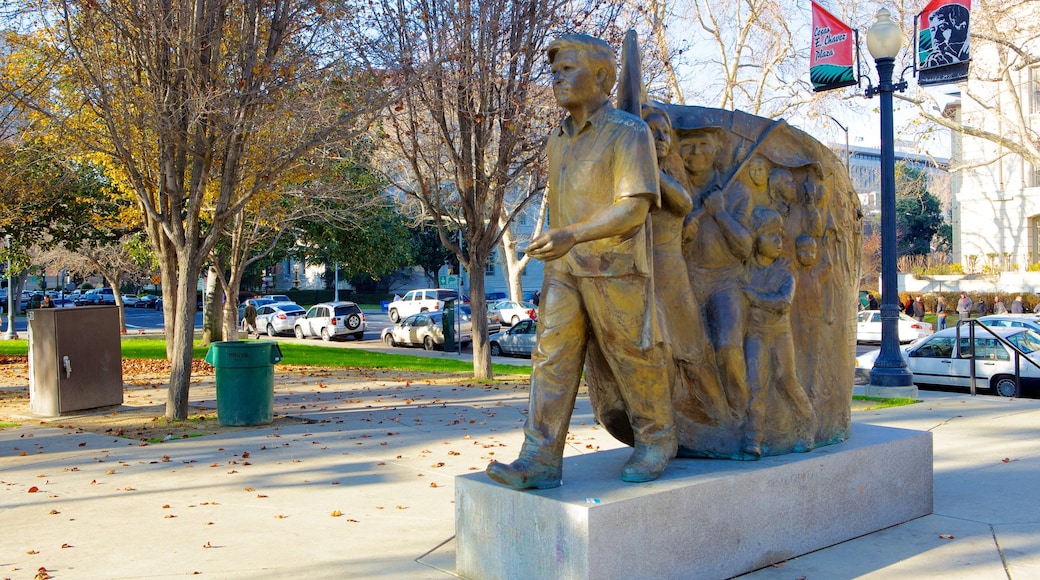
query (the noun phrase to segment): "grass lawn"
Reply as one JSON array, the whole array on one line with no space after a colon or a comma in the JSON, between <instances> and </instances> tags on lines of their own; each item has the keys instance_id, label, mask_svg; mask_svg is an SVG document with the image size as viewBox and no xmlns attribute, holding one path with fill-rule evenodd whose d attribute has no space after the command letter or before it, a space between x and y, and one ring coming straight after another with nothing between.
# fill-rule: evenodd
<instances>
[{"instance_id":1,"label":"grass lawn","mask_svg":"<svg viewBox=\"0 0 1040 580\"><path fill-rule=\"evenodd\" d=\"M278 343L286 364L309 366L369 368L440 372L472 372L474 366L468 361L398 354L387 354L360 349L286 343ZM143 359L160 360L166 358L166 344L164 339L157 337L129 337L122 340L122 356L126 359ZM28 348L27 340L0 341L0 355L26 355ZM493 364L495 374L530 375L530 367L524 365ZM192 355L194 359L205 359L208 349L196 343Z\"/></svg>"},{"instance_id":2,"label":"grass lawn","mask_svg":"<svg viewBox=\"0 0 1040 580\"><path fill-rule=\"evenodd\" d=\"M854 406L854 410L864 410L862 411L902 406L918 403L919 401L912 398L883 398L871 397L860 395L853 395Z\"/></svg>"}]
</instances>

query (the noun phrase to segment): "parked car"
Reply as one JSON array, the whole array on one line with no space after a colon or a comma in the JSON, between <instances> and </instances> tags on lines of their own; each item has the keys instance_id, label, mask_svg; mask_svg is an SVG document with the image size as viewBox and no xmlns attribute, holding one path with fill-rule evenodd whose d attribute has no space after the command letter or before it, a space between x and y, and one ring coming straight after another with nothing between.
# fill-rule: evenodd
<instances>
[{"instance_id":1,"label":"parked car","mask_svg":"<svg viewBox=\"0 0 1040 580\"><path fill-rule=\"evenodd\" d=\"M95 288L87 291L81 295L79 300L76 300L76 305L99 305L104 304L115 305L115 292L110 288Z\"/></svg>"},{"instance_id":2,"label":"parked car","mask_svg":"<svg viewBox=\"0 0 1040 580\"><path fill-rule=\"evenodd\" d=\"M919 386L970 388L971 356L972 347L968 329L961 326L959 341L956 328L948 328L921 339L901 349L901 353L913 375L913 382ZM1015 396L1015 357L1013 352L984 329L976 329L974 342L975 362L975 375L978 387L990 389L995 395ZM1003 338L1023 351L1029 359L1040 363L1040 334L1028 328L1012 327L991 327L994 333ZM1040 369L1027 361L1020 361L1020 377L1023 391L1040 391ZM857 357L855 374L858 380L867 379L880 350L874 350Z\"/></svg>"},{"instance_id":3,"label":"parked car","mask_svg":"<svg viewBox=\"0 0 1040 580\"><path fill-rule=\"evenodd\" d=\"M508 299L509 295L505 292L493 291L495 292L486 292L485 297L486 304L493 304L493 303Z\"/></svg>"},{"instance_id":4,"label":"parked car","mask_svg":"<svg viewBox=\"0 0 1040 580\"><path fill-rule=\"evenodd\" d=\"M857 331L857 342L870 342L881 343L881 314L879 310L866 310L858 312ZM899 312L898 327L899 343L911 342L934 332L932 324L920 321Z\"/></svg>"},{"instance_id":5,"label":"parked car","mask_svg":"<svg viewBox=\"0 0 1040 580\"><path fill-rule=\"evenodd\" d=\"M522 320L507 330L491 335L489 342L492 356L520 356L530 358L536 343L537 322L533 320Z\"/></svg>"},{"instance_id":6,"label":"parked car","mask_svg":"<svg viewBox=\"0 0 1040 580\"><path fill-rule=\"evenodd\" d=\"M448 289L419 289L408 291L401 299L393 301L388 305L388 312L390 320L396 323L404 318L420 312L437 311L444 309L444 300L458 300L459 296L456 291Z\"/></svg>"},{"instance_id":7,"label":"parked car","mask_svg":"<svg viewBox=\"0 0 1040 580\"><path fill-rule=\"evenodd\" d=\"M270 301L274 302L286 302L295 303L288 295L280 294L271 294L269 295L264 295L260 298L272 300Z\"/></svg>"},{"instance_id":8,"label":"parked car","mask_svg":"<svg viewBox=\"0 0 1040 580\"><path fill-rule=\"evenodd\" d=\"M365 315L356 303L347 301L319 303L311 307L304 316L297 317L294 324L294 332L296 337L300 339L316 335L326 341L339 337L353 336L355 340L363 340L363 336L367 326Z\"/></svg>"},{"instance_id":9,"label":"parked car","mask_svg":"<svg viewBox=\"0 0 1040 580\"><path fill-rule=\"evenodd\" d=\"M496 316L489 312L488 314L487 327L487 333L489 336L500 331L501 329L501 322ZM458 305L459 315L462 323L469 323L471 328L472 322L472 313L471 306L467 304Z\"/></svg>"},{"instance_id":10,"label":"parked car","mask_svg":"<svg viewBox=\"0 0 1040 580\"><path fill-rule=\"evenodd\" d=\"M305 310L297 304L281 302L263 305L258 308L258 314L256 320L256 326L258 333L262 331L266 332L268 336L274 337L282 333L293 333L297 318L306 314Z\"/></svg>"},{"instance_id":11,"label":"parked car","mask_svg":"<svg viewBox=\"0 0 1040 580\"><path fill-rule=\"evenodd\" d=\"M139 299L136 295L128 294L122 294L122 302L124 307L134 307Z\"/></svg>"},{"instance_id":12,"label":"parked car","mask_svg":"<svg viewBox=\"0 0 1040 580\"><path fill-rule=\"evenodd\" d=\"M505 300L497 303L489 307L489 311L493 311L497 313L502 323L512 326L523 320L528 320L536 317L537 307L533 304L529 302L522 302Z\"/></svg>"},{"instance_id":13,"label":"parked car","mask_svg":"<svg viewBox=\"0 0 1040 580\"><path fill-rule=\"evenodd\" d=\"M85 290L81 293L73 297L74 302L77 306L88 305L93 304L96 298L96 294L93 289Z\"/></svg>"},{"instance_id":14,"label":"parked car","mask_svg":"<svg viewBox=\"0 0 1040 580\"><path fill-rule=\"evenodd\" d=\"M242 302L238 308L238 318L240 326L244 319L244 311L247 304L252 303L257 309L259 315L259 309L265 305L274 303L275 301L269 298L253 298Z\"/></svg>"},{"instance_id":15,"label":"parked car","mask_svg":"<svg viewBox=\"0 0 1040 580\"><path fill-rule=\"evenodd\" d=\"M381 338L387 346L421 346L426 350L443 349L445 342L443 328L443 311L426 311L406 317L396 324L383 329ZM468 322L464 322L456 339L463 345L470 343L472 339L472 325Z\"/></svg>"},{"instance_id":16,"label":"parked car","mask_svg":"<svg viewBox=\"0 0 1040 580\"><path fill-rule=\"evenodd\" d=\"M67 298L57 297L59 298L52 298L52 303L55 308L70 308L75 307L74 301Z\"/></svg>"},{"instance_id":17,"label":"parked car","mask_svg":"<svg viewBox=\"0 0 1040 580\"><path fill-rule=\"evenodd\" d=\"M152 295L143 295L139 296L137 302L135 302L133 306L136 308L154 308L155 304L159 297Z\"/></svg>"},{"instance_id":18,"label":"parked car","mask_svg":"<svg viewBox=\"0 0 1040 580\"><path fill-rule=\"evenodd\" d=\"M1040 318L1035 314L1004 314L1002 315L989 315L978 318L979 321L988 326L993 327L1011 327L1028 328L1040 333Z\"/></svg>"}]
</instances>

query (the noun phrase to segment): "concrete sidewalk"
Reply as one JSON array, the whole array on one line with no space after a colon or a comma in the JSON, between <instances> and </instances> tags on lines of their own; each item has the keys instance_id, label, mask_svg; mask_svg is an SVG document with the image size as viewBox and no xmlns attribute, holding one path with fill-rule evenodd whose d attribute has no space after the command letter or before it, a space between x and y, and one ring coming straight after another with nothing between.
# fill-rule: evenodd
<instances>
[{"instance_id":1,"label":"concrete sidewalk","mask_svg":"<svg viewBox=\"0 0 1040 580\"><path fill-rule=\"evenodd\" d=\"M391 373L374 373L356 381L315 380L293 390L276 386L276 412L302 416L311 423L264 428L143 446L132 440L82 433L60 427L65 417L41 426L38 419L0 432L0 578L32 579L42 567L51 578L177 578L197 574L215 578L444 578L454 576L454 476L483 469L491 459L513 460L518 453L527 398L526 389L466 384L424 384L395 382ZM922 405L853 413L853 421L934 432L935 514L745 575L751 579L932 578L1040 578L1040 500L1034 492L1040 482L1040 401L924 392ZM594 425L587 397L580 398L575 412L567 452L571 456L621 446ZM207 397L202 388L192 398Z\"/></svg>"}]
</instances>

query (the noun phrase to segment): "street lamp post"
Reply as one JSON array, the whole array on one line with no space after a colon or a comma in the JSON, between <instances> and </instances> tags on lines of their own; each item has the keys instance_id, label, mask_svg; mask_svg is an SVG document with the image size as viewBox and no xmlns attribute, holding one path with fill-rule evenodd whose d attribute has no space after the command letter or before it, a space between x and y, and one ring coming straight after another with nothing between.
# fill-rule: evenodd
<instances>
[{"instance_id":1,"label":"street lamp post","mask_svg":"<svg viewBox=\"0 0 1040 580\"><path fill-rule=\"evenodd\" d=\"M913 383L913 377L900 353L898 334L898 292L896 258L895 176L894 145L893 92L906 90L906 82L892 82L896 57L902 46L902 32L898 24L892 20L888 10L882 9L877 12L877 20L867 32L868 50L874 58L878 74L878 85L867 89L867 97L878 96L880 101L881 149L881 229L882 260L881 350L870 373L870 383L866 389L868 395L888 398L917 396L917 389Z\"/></svg>"},{"instance_id":2,"label":"street lamp post","mask_svg":"<svg viewBox=\"0 0 1040 580\"><path fill-rule=\"evenodd\" d=\"M8 327L4 336L5 340L9 340L18 339L18 335L15 329L15 305L19 303L14 301L14 294L11 252L12 246L12 240L10 235L6 235L5 239L8 256L7 263L8 285L8 319L7 323Z\"/></svg>"},{"instance_id":3,"label":"street lamp post","mask_svg":"<svg viewBox=\"0 0 1040 580\"><path fill-rule=\"evenodd\" d=\"M334 301L337 302L339 301L339 265L336 261L334 268Z\"/></svg>"}]
</instances>

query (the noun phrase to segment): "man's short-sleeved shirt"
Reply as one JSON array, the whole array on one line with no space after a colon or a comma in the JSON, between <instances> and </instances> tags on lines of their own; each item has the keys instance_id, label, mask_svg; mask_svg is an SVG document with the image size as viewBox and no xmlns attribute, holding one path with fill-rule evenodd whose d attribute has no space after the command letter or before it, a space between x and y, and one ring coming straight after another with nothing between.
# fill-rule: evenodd
<instances>
[{"instance_id":1,"label":"man's short-sleeved shirt","mask_svg":"<svg viewBox=\"0 0 1040 580\"><path fill-rule=\"evenodd\" d=\"M572 118L568 117L548 141L550 217L553 227L564 227L587 219L601 209L627 197L649 197L654 208L660 206L659 177L655 148L650 130L640 118L616 109L608 103L591 115L583 127L575 129ZM635 274L648 275L650 270L646 225L622 235L576 244L559 262L575 276L615 276Z\"/></svg>"}]
</instances>

